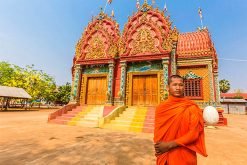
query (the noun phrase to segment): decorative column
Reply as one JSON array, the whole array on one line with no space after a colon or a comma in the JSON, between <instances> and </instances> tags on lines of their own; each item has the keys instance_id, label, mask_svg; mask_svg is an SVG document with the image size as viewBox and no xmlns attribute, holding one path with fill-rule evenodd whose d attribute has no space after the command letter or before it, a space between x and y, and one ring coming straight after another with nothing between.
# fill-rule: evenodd
<instances>
[{"instance_id":1,"label":"decorative column","mask_svg":"<svg viewBox=\"0 0 247 165\"><path fill-rule=\"evenodd\" d=\"M174 42L172 46L171 57L171 74L173 75L177 74L176 59L176 45L178 45Z\"/></svg>"},{"instance_id":2,"label":"decorative column","mask_svg":"<svg viewBox=\"0 0 247 165\"><path fill-rule=\"evenodd\" d=\"M163 78L164 90L163 97L162 95L163 100L167 99L168 95L168 92L166 88L168 84L168 75L169 77L168 72L169 62L169 58L164 58L162 59L163 71Z\"/></svg>"},{"instance_id":3,"label":"decorative column","mask_svg":"<svg viewBox=\"0 0 247 165\"><path fill-rule=\"evenodd\" d=\"M74 78L72 84L71 94L70 101L71 102L77 103L79 100L79 89L80 85L79 85L81 77L82 69L80 65L76 65L75 70Z\"/></svg>"},{"instance_id":4,"label":"decorative column","mask_svg":"<svg viewBox=\"0 0 247 165\"><path fill-rule=\"evenodd\" d=\"M218 76L218 72L215 72L214 75L214 79L215 89L216 93L215 91L216 95L216 99L215 102L216 100L216 105L220 105L220 94L219 85Z\"/></svg>"},{"instance_id":5,"label":"decorative column","mask_svg":"<svg viewBox=\"0 0 247 165\"><path fill-rule=\"evenodd\" d=\"M108 83L107 98L107 104L108 104L112 105L113 103L113 85L114 69L114 62L110 62L108 67L109 67L108 79Z\"/></svg>"},{"instance_id":6,"label":"decorative column","mask_svg":"<svg viewBox=\"0 0 247 165\"><path fill-rule=\"evenodd\" d=\"M213 102L215 101L214 98L214 94L213 81L213 77L212 64L210 64L212 63L208 64L208 74L209 78L210 92L210 100L208 101Z\"/></svg>"},{"instance_id":7,"label":"decorative column","mask_svg":"<svg viewBox=\"0 0 247 165\"><path fill-rule=\"evenodd\" d=\"M127 66L126 61L122 61L120 62L121 70L121 74L120 85L120 89L119 94L120 100L122 103L123 105L125 102L125 98L126 82L126 68Z\"/></svg>"}]
</instances>

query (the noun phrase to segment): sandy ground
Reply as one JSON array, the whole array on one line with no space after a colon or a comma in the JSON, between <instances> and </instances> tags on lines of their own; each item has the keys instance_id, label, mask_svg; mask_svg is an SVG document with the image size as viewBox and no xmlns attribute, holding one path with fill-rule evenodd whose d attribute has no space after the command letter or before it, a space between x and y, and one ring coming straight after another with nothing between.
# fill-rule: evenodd
<instances>
[{"instance_id":1,"label":"sandy ground","mask_svg":"<svg viewBox=\"0 0 247 165\"><path fill-rule=\"evenodd\" d=\"M115 132L105 129L89 128L51 124L47 124L47 116L53 110L41 110L43 111L23 112L0 112L0 165L14 165L25 164L44 165L49 164L56 165L65 164L94 165L151 165L155 164L155 159L152 138L153 134L137 133ZM198 155L198 165L247 165L247 116L239 115L225 115L228 119L228 127L219 127L216 129L205 129L206 135L206 145L208 154L207 158Z\"/></svg>"}]
</instances>

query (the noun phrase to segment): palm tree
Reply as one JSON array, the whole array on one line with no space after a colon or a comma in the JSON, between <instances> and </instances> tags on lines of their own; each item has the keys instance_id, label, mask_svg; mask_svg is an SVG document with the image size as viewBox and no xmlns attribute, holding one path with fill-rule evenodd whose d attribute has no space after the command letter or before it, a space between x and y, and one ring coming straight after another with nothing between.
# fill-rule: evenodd
<instances>
[{"instance_id":1,"label":"palm tree","mask_svg":"<svg viewBox=\"0 0 247 165\"><path fill-rule=\"evenodd\" d=\"M228 92L230 89L230 84L228 80L224 79L223 79L219 81L219 84L220 90L223 94L224 93Z\"/></svg>"}]
</instances>

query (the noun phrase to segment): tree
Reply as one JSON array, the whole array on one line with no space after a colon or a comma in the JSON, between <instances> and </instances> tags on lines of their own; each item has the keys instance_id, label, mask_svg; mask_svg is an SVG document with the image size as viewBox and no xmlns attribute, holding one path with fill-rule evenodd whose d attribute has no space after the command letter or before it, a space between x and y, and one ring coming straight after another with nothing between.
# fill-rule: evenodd
<instances>
[{"instance_id":1,"label":"tree","mask_svg":"<svg viewBox=\"0 0 247 165\"><path fill-rule=\"evenodd\" d=\"M236 95L232 98L237 99L243 99L243 96L240 95L243 93L241 89L237 89L236 91L235 89L235 93Z\"/></svg>"},{"instance_id":2,"label":"tree","mask_svg":"<svg viewBox=\"0 0 247 165\"><path fill-rule=\"evenodd\" d=\"M224 79L223 79L219 81L219 87L221 92L223 93L227 93L230 89L230 82L228 80Z\"/></svg>"},{"instance_id":3,"label":"tree","mask_svg":"<svg viewBox=\"0 0 247 165\"><path fill-rule=\"evenodd\" d=\"M55 100L54 91L56 88L56 86L54 78L45 73L41 70L38 70L34 69L34 65L28 66L24 68L14 65L12 65L6 62L0 62L0 73L1 77L0 81L0 85L15 87L23 88L25 90L30 94L32 98L31 100L32 102L36 100L53 101Z\"/></svg>"},{"instance_id":4,"label":"tree","mask_svg":"<svg viewBox=\"0 0 247 165\"><path fill-rule=\"evenodd\" d=\"M71 84L67 82L65 85L62 85L57 88L56 98L56 102L63 103L63 104L67 104L70 100Z\"/></svg>"},{"instance_id":5,"label":"tree","mask_svg":"<svg viewBox=\"0 0 247 165\"><path fill-rule=\"evenodd\" d=\"M14 71L14 70L11 65L12 64L10 64L6 62L0 62L0 85L4 85L5 83L9 83L9 82L13 77L12 78Z\"/></svg>"}]
</instances>

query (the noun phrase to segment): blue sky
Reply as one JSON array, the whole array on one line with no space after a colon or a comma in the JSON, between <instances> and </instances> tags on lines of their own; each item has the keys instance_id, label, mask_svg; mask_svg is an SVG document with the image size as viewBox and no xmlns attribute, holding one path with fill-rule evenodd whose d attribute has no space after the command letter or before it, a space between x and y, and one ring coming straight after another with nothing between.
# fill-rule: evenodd
<instances>
[{"instance_id":1,"label":"blue sky","mask_svg":"<svg viewBox=\"0 0 247 165\"><path fill-rule=\"evenodd\" d=\"M29 65L34 64L36 69L40 69L54 77L58 85L71 81L71 67L75 49L75 45L93 15L97 15L101 6L105 6L105 0L9 0L0 0L0 61L5 61L22 67ZM179 32L188 32L195 31L200 24L200 20L198 14L198 7L202 8L204 25L208 27L215 45L219 60L219 79L229 79L232 91L237 88L247 91L247 23L246 19L247 15L247 0L156 0L156 6L162 10L165 2L174 25L176 25ZM121 31L128 19L136 10L136 0L113 0L112 4L106 7L106 13L110 14L113 8L115 12L115 18L120 25ZM140 0L141 5L145 0ZM147 1L151 4L151 0Z\"/></svg>"}]
</instances>

